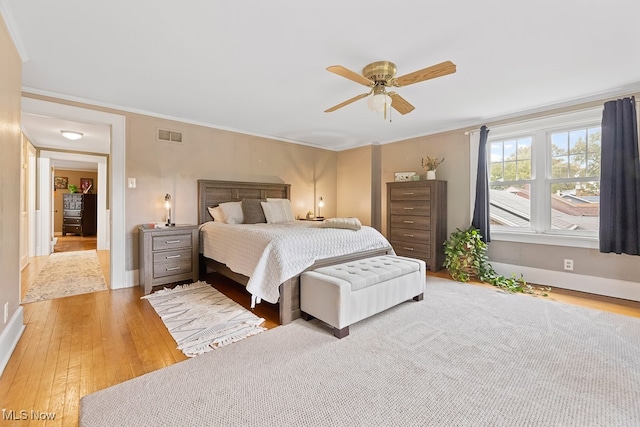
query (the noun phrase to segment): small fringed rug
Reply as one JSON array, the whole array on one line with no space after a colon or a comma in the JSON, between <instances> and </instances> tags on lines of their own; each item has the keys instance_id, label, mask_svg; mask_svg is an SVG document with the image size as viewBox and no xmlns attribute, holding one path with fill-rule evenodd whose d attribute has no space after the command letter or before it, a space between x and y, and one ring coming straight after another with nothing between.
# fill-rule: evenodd
<instances>
[{"instance_id":1,"label":"small fringed rug","mask_svg":"<svg viewBox=\"0 0 640 427\"><path fill-rule=\"evenodd\" d=\"M167 288L142 297L148 300L160 317L183 353L190 358L267 330L262 325L264 320L225 296L205 282L200 281L195 283L177 286L171 290Z\"/></svg>"}]
</instances>

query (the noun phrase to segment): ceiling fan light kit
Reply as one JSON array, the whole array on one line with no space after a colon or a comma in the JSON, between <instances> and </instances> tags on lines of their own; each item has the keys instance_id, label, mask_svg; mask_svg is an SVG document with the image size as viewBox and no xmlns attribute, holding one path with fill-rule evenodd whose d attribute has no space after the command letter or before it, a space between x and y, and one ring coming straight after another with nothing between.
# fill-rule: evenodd
<instances>
[{"instance_id":1,"label":"ceiling fan light kit","mask_svg":"<svg viewBox=\"0 0 640 427\"><path fill-rule=\"evenodd\" d=\"M395 92L387 92L388 87L401 87L450 74L456 73L456 65L450 61L446 61L411 73L400 77L396 78L397 67L394 63L387 61L378 61L367 65L363 68L362 75L356 73L342 66L338 65L327 67L328 71L371 88L370 92L359 95L325 110L325 112L331 112L364 98L369 97L367 103L370 111L383 112L386 119L386 109L392 107L402 115L412 111L416 108Z\"/></svg>"}]
</instances>

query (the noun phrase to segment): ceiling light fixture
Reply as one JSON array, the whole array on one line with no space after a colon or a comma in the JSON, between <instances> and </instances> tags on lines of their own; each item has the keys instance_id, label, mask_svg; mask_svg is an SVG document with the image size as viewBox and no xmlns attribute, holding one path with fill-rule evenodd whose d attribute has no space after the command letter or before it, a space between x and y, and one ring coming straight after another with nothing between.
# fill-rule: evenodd
<instances>
[{"instance_id":1,"label":"ceiling light fixture","mask_svg":"<svg viewBox=\"0 0 640 427\"><path fill-rule=\"evenodd\" d=\"M83 137L83 133L75 131L65 130L61 130L61 135L70 140L77 140L82 138Z\"/></svg>"},{"instance_id":2,"label":"ceiling light fixture","mask_svg":"<svg viewBox=\"0 0 640 427\"><path fill-rule=\"evenodd\" d=\"M376 112L383 112L386 108L390 107L392 102L392 98L388 94L384 93L376 94L371 96L368 100L368 104L369 110Z\"/></svg>"}]
</instances>

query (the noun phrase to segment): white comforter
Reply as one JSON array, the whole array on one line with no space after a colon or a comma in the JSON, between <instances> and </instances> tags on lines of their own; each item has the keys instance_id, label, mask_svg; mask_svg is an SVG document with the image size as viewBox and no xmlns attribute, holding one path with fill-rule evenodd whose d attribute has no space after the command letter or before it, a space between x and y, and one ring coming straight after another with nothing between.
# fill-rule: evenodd
<instances>
[{"instance_id":1,"label":"white comforter","mask_svg":"<svg viewBox=\"0 0 640 427\"><path fill-rule=\"evenodd\" d=\"M358 231L320 227L321 222L301 221L276 224L224 224L213 222L207 222L201 226L201 242L204 256L225 264L233 271L249 277L247 289L253 296L275 304L279 299L279 284L299 274L318 260L369 250L387 248L392 251L390 243L375 229L365 226Z\"/></svg>"}]
</instances>

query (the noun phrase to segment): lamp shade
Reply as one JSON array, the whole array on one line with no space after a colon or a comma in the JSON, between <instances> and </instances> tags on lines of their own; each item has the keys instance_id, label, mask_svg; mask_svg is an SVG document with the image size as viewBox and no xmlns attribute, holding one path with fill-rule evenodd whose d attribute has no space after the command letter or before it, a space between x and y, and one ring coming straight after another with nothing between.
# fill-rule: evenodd
<instances>
[{"instance_id":1,"label":"lamp shade","mask_svg":"<svg viewBox=\"0 0 640 427\"><path fill-rule=\"evenodd\" d=\"M388 94L384 93L379 93L373 95L369 97L368 102L367 100L369 110L377 112L383 112L386 108L390 107L392 102L392 98Z\"/></svg>"}]
</instances>

